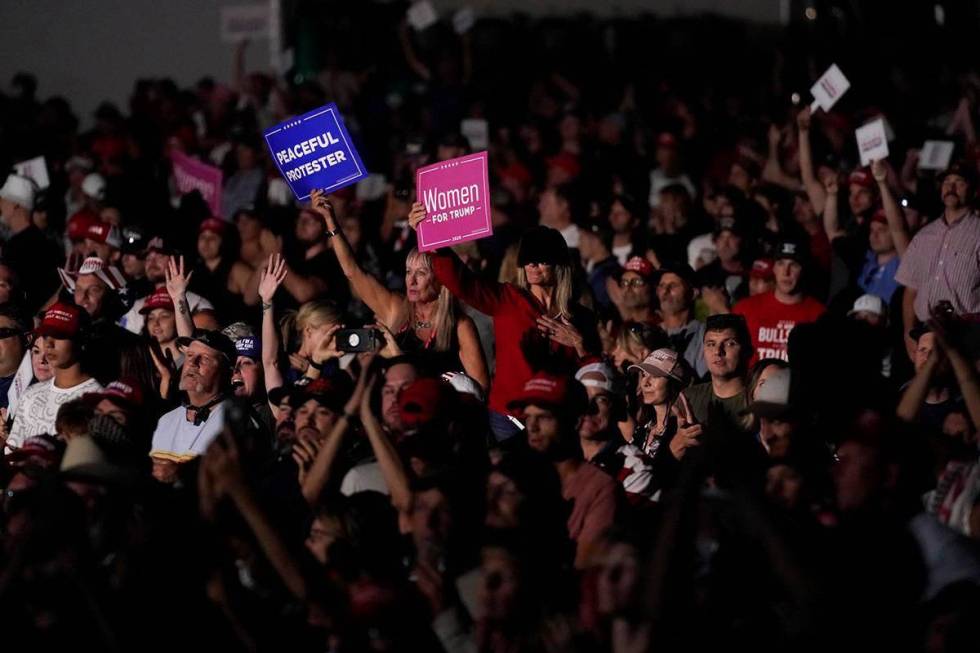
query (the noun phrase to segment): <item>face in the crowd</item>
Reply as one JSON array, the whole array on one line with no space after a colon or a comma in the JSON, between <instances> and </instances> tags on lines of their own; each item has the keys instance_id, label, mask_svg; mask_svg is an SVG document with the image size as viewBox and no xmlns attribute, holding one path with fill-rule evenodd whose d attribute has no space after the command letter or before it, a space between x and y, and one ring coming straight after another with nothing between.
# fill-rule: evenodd
<instances>
[{"instance_id":1,"label":"face in the crowd","mask_svg":"<svg viewBox=\"0 0 980 653\"><path fill-rule=\"evenodd\" d=\"M558 417L551 409L532 405L528 405L523 412L523 421L525 425L528 444L532 449L541 453L547 453L554 450L558 446L560 439L560 425Z\"/></svg>"},{"instance_id":2,"label":"face in the crowd","mask_svg":"<svg viewBox=\"0 0 980 653\"><path fill-rule=\"evenodd\" d=\"M109 290L105 283L94 274L86 274L78 277L74 291L74 299L75 303L86 311L93 318L99 317L102 313L103 305L104 300Z\"/></svg>"},{"instance_id":3,"label":"face in the crowd","mask_svg":"<svg viewBox=\"0 0 980 653\"><path fill-rule=\"evenodd\" d=\"M555 281L555 271L553 266L549 264L532 263L523 266L527 281L529 285L536 285L548 287L554 285Z\"/></svg>"},{"instance_id":4,"label":"face in the crowd","mask_svg":"<svg viewBox=\"0 0 980 653\"><path fill-rule=\"evenodd\" d=\"M257 152L251 147L243 144L239 144L236 149L236 159L239 170L247 170L255 168L257 164Z\"/></svg>"},{"instance_id":5,"label":"face in the crowd","mask_svg":"<svg viewBox=\"0 0 980 653\"><path fill-rule=\"evenodd\" d=\"M319 400L310 398L298 407L293 416L297 437L306 437L321 441L328 435L338 419L337 413L323 404Z\"/></svg>"},{"instance_id":6,"label":"face in the crowd","mask_svg":"<svg viewBox=\"0 0 980 653\"><path fill-rule=\"evenodd\" d=\"M795 422L766 417L760 417L760 438L764 447L771 458L783 458L788 454L795 429Z\"/></svg>"},{"instance_id":7,"label":"face in the crowd","mask_svg":"<svg viewBox=\"0 0 980 653\"><path fill-rule=\"evenodd\" d=\"M192 313L192 322L195 329L202 330L218 331L222 328L217 319L217 315L213 309L201 309Z\"/></svg>"},{"instance_id":8,"label":"face in the crowd","mask_svg":"<svg viewBox=\"0 0 980 653\"><path fill-rule=\"evenodd\" d=\"M401 430L402 426L400 413L398 405L398 396L402 389L415 381L418 377L416 369L410 364L400 363L390 367L386 372L384 385L382 389L382 419L387 426L394 430Z\"/></svg>"},{"instance_id":9,"label":"face in the crowd","mask_svg":"<svg viewBox=\"0 0 980 653\"><path fill-rule=\"evenodd\" d=\"M802 266L797 262L791 259L783 258L775 261L773 268L776 282L776 289L781 293L788 295L795 295L799 292L800 279L802 275Z\"/></svg>"},{"instance_id":10,"label":"face in the crowd","mask_svg":"<svg viewBox=\"0 0 980 653\"><path fill-rule=\"evenodd\" d=\"M714 239L715 246L719 260L723 263L730 263L736 261L741 252L741 237L727 229L720 232Z\"/></svg>"},{"instance_id":11,"label":"face in the crowd","mask_svg":"<svg viewBox=\"0 0 980 653\"><path fill-rule=\"evenodd\" d=\"M252 358L244 356L239 356L234 367L232 378L232 384L235 396L242 397L253 397L261 386L262 378L262 371L260 366L257 361Z\"/></svg>"},{"instance_id":12,"label":"face in the crowd","mask_svg":"<svg viewBox=\"0 0 980 653\"><path fill-rule=\"evenodd\" d=\"M16 333L5 337L0 337L0 368L10 369L18 366L24 354L24 341L21 336ZM6 316L0 316L0 329L18 329L15 321Z\"/></svg>"},{"instance_id":13,"label":"face in the crowd","mask_svg":"<svg viewBox=\"0 0 980 653\"><path fill-rule=\"evenodd\" d=\"M326 565L329 561L329 548L335 542L346 537L339 520L322 515L315 518L311 525L309 534L304 543L306 548L321 565Z\"/></svg>"},{"instance_id":14,"label":"face in the crowd","mask_svg":"<svg viewBox=\"0 0 980 653\"><path fill-rule=\"evenodd\" d=\"M254 215L244 212L240 212L235 219L235 223L238 229L240 237L242 241L251 241L259 238L261 234L261 223Z\"/></svg>"},{"instance_id":15,"label":"face in the crowd","mask_svg":"<svg viewBox=\"0 0 980 653\"><path fill-rule=\"evenodd\" d=\"M786 464L776 464L768 469L766 483L766 495L774 503L787 509L793 509L799 505L803 482L802 478L796 470Z\"/></svg>"},{"instance_id":16,"label":"face in the crowd","mask_svg":"<svg viewBox=\"0 0 980 653\"><path fill-rule=\"evenodd\" d=\"M969 194L970 190L968 182L962 176L954 174L949 174L943 180L941 187L941 193L944 206L948 209L958 209L967 205L969 200Z\"/></svg>"},{"instance_id":17,"label":"face in the crowd","mask_svg":"<svg viewBox=\"0 0 980 653\"><path fill-rule=\"evenodd\" d=\"M220 353L198 341L192 341L185 350L185 362L182 370L180 382L180 389L202 395L212 395L218 393L222 367L225 363Z\"/></svg>"},{"instance_id":18,"label":"face in the crowd","mask_svg":"<svg viewBox=\"0 0 980 653\"><path fill-rule=\"evenodd\" d=\"M311 246L321 241L325 232L325 226L323 220L313 212L305 210L301 211L296 223L295 232L297 240L302 244L307 246Z\"/></svg>"},{"instance_id":19,"label":"face in the crowd","mask_svg":"<svg viewBox=\"0 0 980 653\"><path fill-rule=\"evenodd\" d=\"M491 623L505 622L515 617L519 609L520 576L518 567L514 560L503 548L493 547L484 547L481 558L481 580L478 591L478 598L484 619Z\"/></svg>"},{"instance_id":20,"label":"face in the crowd","mask_svg":"<svg viewBox=\"0 0 980 653\"><path fill-rule=\"evenodd\" d=\"M69 368L77 363L77 357L74 343L70 340L45 336L41 338L43 343L42 345L45 356L52 370L65 369Z\"/></svg>"},{"instance_id":21,"label":"face in the crowd","mask_svg":"<svg viewBox=\"0 0 980 653\"><path fill-rule=\"evenodd\" d=\"M833 474L838 508L844 512L856 510L866 505L881 487L882 476L877 453L873 448L858 442L848 441L841 445L837 451L837 461L833 468Z\"/></svg>"},{"instance_id":22,"label":"face in the crowd","mask_svg":"<svg viewBox=\"0 0 980 653\"><path fill-rule=\"evenodd\" d=\"M436 567L448 540L452 523L452 516L448 499L440 489L431 488L415 494L410 521L413 542L419 558L428 562Z\"/></svg>"},{"instance_id":23,"label":"face in the crowd","mask_svg":"<svg viewBox=\"0 0 980 653\"><path fill-rule=\"evenodd\" d=\"M623 306L629 309L639 309L648 308L652 302L651 290L649 281L645 278L637 273L632 271L625 271L620 278L620 287L622 291L622 297L621 299Z\"/></svg>"},{"instance_id":24,"label":"face in the crowd","mask_svg":"<svg viewBox=\"0 0 980 653\"><path fill-rule=\"evenodd\" d=\"M147 279L153 283L161 283L165 281L166 269L169 258L168 256L158 251L151 250L146 254L145 265L145 271Z\"/></svg>"},{"instance_id":25,"label":"face in the crowd","mask_svg":"<svg viewBox=\"0 0 980 653\"><path fill-rule=\"evenodd\" d=\"M222 241L222 237L213 231L208 230L200 233L197 240L197 250L200 257L204 260L213 260L219 257Z\"/></svg>"},{"instance_id":26,"label":"face in the crowd","mask_svg":"<svg viewBox=\"0 0 980 653\"><path fill-rule=\"evenodd\" d=\"M118 208L114 207L103 207L99 215L102 222L118 227L122 224L122 215Z\"/></svg>"},{"instance_id":27,"label":"face in the crowd","mask_svg":"<svg viewBox=\"0 0 980 653\"><path fill-rule=\"evenodd\" d=\"M295 437L295 426L294 417L295 409L289 396L282 398L278 405L278 414L276 415L275 428L276 437L277 441L282 441L291 442Z\"/></svg>"},{"instance_id":28,"label":"face in the crowd","mask_svg":"<svg viewBox=\"0 0 980 653\"><path fill-rule=\"evenodd\" d=\"M858 184L849 184L849 190L848 199L850 210L853 215L862 215L872 209L874 202L874 195L871 189L865 187Z\"/></svg>"},{"instance_id":29,"label":"face in the crowd","mask_svg":"<svg viewBox=\"0 0 980 653\"><path fill-rule=\"evenodd\" d=\"M871 221L869 229L869 246L872 252L876 254L882 254L889 253L895 250L894 242L890 231L887 225L877 221Z\"/></svg>"},{"instance_id":30,"label":"face in the crowd","mask_svg":"<svg viewBox=\"0 0 980 653\"><path fill-rule=\"evenodd\" d=\"M38 381L43 382L51 379L54 373L49 361L47 359L43 345L43 338L39 338L31 345L32 369L34 376Z\"/></svg>"},{"instance_id":31,"label":"face in the crowd","mask_svg":"<svg viewBox=\"0 0 980 653\"><path fill-rule=\"evenodd\" d=\"M731 185L747 193L751 188L753 180L748 171L741 165L736 163L731 166L728 182Z\"/></svg>"},{"instance_id":32,"label":"face in the crowd","mask_svg":"<svg viewBox=\"0 0 980 653\"><path fill-rule=\"evenodd\" d=\"M107 262L111 262L114 257L116 250L107 244L88 238L84 240L83 250L86 256L97 257L103 261Z\"/></svg>"},{"instance_id":33,"label":"face in the crowd","mask_svg":"<svg viewBox=\"0 0 980 653\"><path fill-rule=\"evenodd\" d=\"M5 224L9 224L9 221L18 207L15 203L5 198L0 198L0 219L2 219Z\"/></svg>"},{"instance_id":34,"label":"face in the crowd","mask_svg":"<svg viewBox=\"0 0 980 653\"><path fill-rule=\"evenodd\" d=\"M155 308L148 313L146 319L146 324L148 335L160 344L168 344L174 341L177 336L175 316L173 311L165 308Z\"/></svg>"},{"instance_id":35,"label":"face in the crowd","mask_svg":"<svg viewBox=\"0 0 980 653\"><path fill-rule=\"evenodd\" d=\"M612 204L609 213L609 221L611 229L617 234L628 234L636 227L636 220L621 202L617 201Z\"/></svg>"},{"instance_id":36,"label":"face in the crowd","mask_svg":"<svg viewBox=\"0 0 980 653\"><path fill-rule=\"evenodd\" d=\"M349 215L341 219L341 227L349 244L352 249L357 250L363 238L363 232L360 219L358 217Z\"/></svg>"},{"instance_id":37,"label":"face in the crowd","mask_svg":"<svg viewBox=\"0 0 980 653\"><path fill-rule=\"evenodd\" d=\"M487 512L484 524L492 528L514 528L520 525L520 508L524 497L512 479L497 471L492 471L488 477L487 482Z\"/></svg>"},{"instance_id":38,"label":"face in the crowd","mask_svg":"<svg viewBox=\"0 0 980 653\"><path fill-rule=\"evenodd\" d=\"M600 562L596 588L596 601L598 612L603 615L617 615L628 611L635 605L640 584L640 567L636 549L631 544L616 542L607 546Z\"/></svg>"},{"instance_id":39,"label":"face in the crowd","mask_svg":"<svg viewBox=\"0 0 980 653\"><path fill-rule=\"evenodd\" d=\"M111 400L107 399L103 399L95 406L94 413L98 416L108 416L122 426L127 426L130 420L130 416L128 412Z\"/></svg>"},{"instance_id":40,"label":"face in the crowd","mask_svg":"<svg viewBox=\"0 0 980 653\"><path fill-rule=\"evenodd\" d=\"M8 267L6 265L0 264L0 304L4 304L11 300L11 296L14 289L14 272Z\"/></svg>"},{"instance_id":41,"label":"face in the crowd","mask_svg":"<svg viewBox=\"0 0 980 653\"><path fill-rule=\"evenodd\" d=\"M539 200L538 207L541 224L548 226L562 225L567 221L568 206L566 202L560 198L554 190L549 188L542 193Z\"/></svg>"},{"instance_id":42,"label":"face in the crowd","mask_svg":"<svg viewBox=\"0 0 980 653\"><path fill-rule=\"evenodd\" d=\"M704 356L710 375L718 377L727 378L737 374L740 368L742 353L742 346L739 341L737 335L733 329L725 329L717 331L706 331L704 338Z\"/></svg>"},{"instance_id":43,"label":"face in the crowd","mask_svg":"<svg viewBox=\"0 0 980 653\"><path fill-rule=\"evenodd\" d=\"M139 279L145 276L146 272L146 263L144 259L138 255L133 253L127 253L122 255L121 260L122 269L127 278L132 279Z\"/></svg>"},{"instance_id":44,"label":"face in the crowd","mask_svg":"<svg viewBox=\"0 0 980 653\"><path fill-rule=\"evenodd\" d=\"M749 282L749 290L750 296L761 294L772 291L775 288L776 284L774 279L770 279L759 277L750 277Z\"/></svg>"},{"instance_id":45,"label":"face in the crowd","mask_svg":"<svg viewBox=\"0 0 980 653\"><path fill-rule=\"evenodd\" d=\"M670 398L669 385L668 379L665 377L653 375L641 371L637 391L641 398L644 405L662 405L668 402Z\"/></svg>"},{"instance_id":46,"label":"face in the crowd","mask_svg":"<svg viewBox=\"0 0 980 653\"><path fill-rule=\"evenodd\" d=\"M671 146L657 146L655 153L655 157L660 168L667 170L673 169L677 163L678 159L678 153L676 148Z\"/></svg>"},{"instance_id":47,"label":"face in the crowd","mask_svg":"<svg viewBox=\"0 0 980 653\"><path fill-rule=\"evenodd\" d=\"M656 289L661 310L664 314L671 315L680 313L690 308L693 298L693 294L687 284L679 275L669 272L662 274Z\"/></svg>"},{"instance_id":48,"label":"face in the crowd","mask_svg":"<svg viewBox=\"0 0 980 653\"><path fill-rule=\"evenodd\" d=\"M795 221L799 224L803 225L811 223L817 218L811 204L807 198L797 195L794 199L793 209L792 213Z\"/></svg>"},{"instance_id":49,"label":"face in the crowd","mask_svg":"<svg viewBox=\"0 0 980 653\"><path fill-rule=\"evenodd\" d=\"M579 436L585 440L602 440L607 439L613 426L612 410L613 404L613 397L604 389L588 386L586 389L590 404L590 409L583 417L579 425Z\"/></svg>"},{"instance_id":50,"label":"face in the crowd","mask_svg":"<svg viewBox=\"0 0 980 653\"><path fill-rule=\"evenodd\" d=\"M429 266L425 265L421 257L411 257L406 264L406 296L409 301L427 303L437 300L441 288Z\"/></svg>"}]
</instances>

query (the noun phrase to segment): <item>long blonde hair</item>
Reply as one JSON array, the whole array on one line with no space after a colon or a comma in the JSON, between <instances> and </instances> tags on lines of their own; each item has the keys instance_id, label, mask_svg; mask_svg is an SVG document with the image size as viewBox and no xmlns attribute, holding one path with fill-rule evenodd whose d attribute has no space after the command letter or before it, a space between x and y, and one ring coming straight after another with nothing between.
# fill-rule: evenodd
<instances>
[{"instance_id":1,"label":"long blonde hair","mask_svg":"<svg viewBox=\"0 0 980 653\"><path fill-rule=\"evenodd\" d=\"M574 291L572 282L573 272L571 266L565 265L554 265L553 269L555 277L555 294L548 312L549 317L563 317L571 319L571 308ZM527 280L526 272L523 266L517 266L517 276L515 285L524 290L530 290L530 285Z\"/></svg>"},{"instance_id":2,"label":"long blonde hair","mask_svg":"<svg viewBox=\"0 0 980 653\"><path fill-rule=\"evenodd\" d=\"M316 328L326 324L335 324L340 322L341 316L339 310L332 302L325 300L311 300L301 305L298 311L287 313L280 322L280 333L284 343L296 342L298 346L302 346L304 330L308 327Z\"/></svg>"},{"instance_id":3,"label":"long blonde hair","mask_svg":"<svg viewBox=\"0 0 980 653\"><path fill-rule=\"evenodd\" d=\"M457 317L460 310L455 298L446 287L438 283L433 274L432 282L437 284L440 288L436 303L436 309L432 321L434 333L434 346L436 350L445 351L453 349ZM406 260L406 266L416 262L431 273L433 272L432 259L428 253L413 249L408 254ZM416 317L414 302L409 302L406 297L406 311L409 322L408 328L414 330L414 324Z\"/></svg>"}]
</instances>

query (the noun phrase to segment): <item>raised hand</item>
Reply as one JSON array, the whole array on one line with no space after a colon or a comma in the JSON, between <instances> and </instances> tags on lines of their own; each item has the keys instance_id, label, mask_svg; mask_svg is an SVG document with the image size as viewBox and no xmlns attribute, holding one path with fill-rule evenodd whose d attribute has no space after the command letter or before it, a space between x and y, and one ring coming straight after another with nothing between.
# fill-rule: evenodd
<instances>
[{"instance_id":1,"label":"raised hand","mask_svg":"<svg viewBox=\"0 0 980 653\"><path fill-rule=\"evenodd\" d=\"M811 125L811 109L807 106L801 109L796 118L797 125L800 131L804 132L808 131Z\"/></svg>"},{"instance_id":2,"label":"raised hand","mask_svg":"<svg viewBox=\"0 0 980 653\"><path fill-rule=\"evenodd\" d=\"M258 293L263 304L270 304L276 292L288 274L284 258L278 253L274 253L268 259L266 266L261 272Z\"/></svg>"},{"instance_id":3,"label":"raised hand","mask_svg":"<svg viewBox=\"0 0 980 653\"><path fill-rule=\"evenodd\" d=\"M540 316L537 321L539 330L550 339L562 345L578 349L582 346L583 338L581 334L567 319L563 317L559 320L545 316Z\"/></svg>"},{"instance_id":4,"label":"raised hand","mask_svg":"<svg viewBox=\"0 0 980 653\"><path fill-rule=\"evenodd\" d=\"M385 340L385 346L380 349L378 353L384 358L393 358L402 355L403 351L396 341L394 335L388 327L382 322L376 318L376 323L368 326L381 332Z\"/></svg>"},{"instance_id":5,"label":"raised hand","mask_svg":"<svg viewBox=\"0 0 980 653\"><path fill-rule=\"evenodd\" d=\"M415 202L412 206L411 210L408 216L408 222L412 229L417 230L418 226L426 217L425 206L420 202Z\"/></svg>"},{"instance_id":6,"label":"raised hand","mask_svg":"<svg viewBox=\"0 0 980 653\"><path fill-rule=\"evenodd\" d=\"M315 212L323 218L326 223L328 230L334 230L336 227L336 218L333 207L326 195L321 189L314 189L311 193L310 197L311 207Z\"/></svg>"},{"instance_id":7,"label":"raised hand","mask_svg":"<svg viewBox=\"0 0 980 653\"><path fill-rule=\"evenodd\" d=\"M887 177L887 170L882 160L871 160L871 171L875 180L882 183Z\"/></svg>"},{"instance_id":8,"label":"raised hand","mask_svg":"<svg viewBox=\"0 0 980 653\"><path fill-rule=\"evenodd\" d=\"M312 361L318 365L322 365L326 361L336 358L340 358L342 354L337 348L337 343L335 335L344 325L336 324L327 329L320 338L314 347L311 357Z\"/></svg>"},{"instance_id":9,"label":"raised hand","mask_svg":"<svg viewBox=\"0 0 980 653\"><path fill-rule=\"evenodd\" d=\"M169 257L167 266L165 270L165 280L167 290L175 304L186 296L187 287L194 272L190 272L185 275L185 266L184 257L180 255L179 260L174 257Z\"/></svg>"},{"instance_id":10,"label":"raised hand","mask_svg":"<svg viewBox=\"0 0 980 653\"><path fill-rule=\"evenodd\" d=\"M301 487L305 481L307 475L317 457L320 449L321 443L309 436L301 436L295 441L292 451L292 458L296 462L298 469L298 481Z\"/></svg>"}]
</instances>

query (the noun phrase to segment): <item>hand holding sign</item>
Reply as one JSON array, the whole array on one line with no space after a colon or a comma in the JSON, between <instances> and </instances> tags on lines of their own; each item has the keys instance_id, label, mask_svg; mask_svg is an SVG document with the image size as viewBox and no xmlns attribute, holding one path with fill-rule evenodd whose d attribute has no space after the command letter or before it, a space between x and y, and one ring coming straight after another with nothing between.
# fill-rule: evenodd
<instances>
[{"instance_id":1,"label":"hand holding sign","mask_svg":"<svg viewBox=\"0 0 980 653\"><path fill-rule=\"evenodd\" d=\"M857 129L855 133L862 166L868 166L872 160L886 159L889 153L887 137L882 119L879 118Z\"/></svg>"}]
</instances>

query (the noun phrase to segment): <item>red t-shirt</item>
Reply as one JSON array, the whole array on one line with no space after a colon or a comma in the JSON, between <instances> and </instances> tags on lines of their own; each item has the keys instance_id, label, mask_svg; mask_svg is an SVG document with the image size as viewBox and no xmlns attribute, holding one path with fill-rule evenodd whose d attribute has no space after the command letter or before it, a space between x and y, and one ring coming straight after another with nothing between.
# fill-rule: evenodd
<instances>
[{"instance_id":1,"label":"red t-shirt","mask_svg":"<svg viewBox=\"0 0 980 653\"><path fill-rule=\"evenodd\" d=\"M733 313L744 315L755 352L752 364L762 358L778 358L788 361L787 350L788 337L791 331L797 324L815 321L825 310L824 305L810 297L805 297L802 301L795 304L784 304L777 299L774 290L741 300L733 308Z\"/></svg>"}]
</instances>

